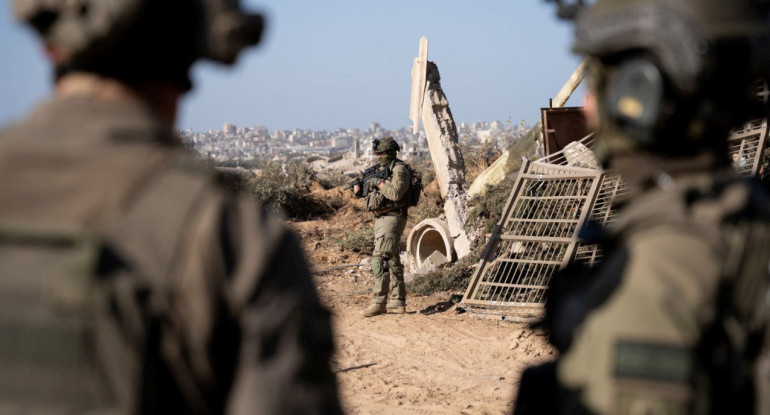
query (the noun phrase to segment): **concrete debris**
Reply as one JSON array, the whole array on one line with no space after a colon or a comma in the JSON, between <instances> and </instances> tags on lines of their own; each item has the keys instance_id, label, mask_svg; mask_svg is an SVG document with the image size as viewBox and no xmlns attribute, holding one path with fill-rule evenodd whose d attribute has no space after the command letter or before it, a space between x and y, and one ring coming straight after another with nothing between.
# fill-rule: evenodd
<instances>
[{"instance_id":1,"label":"concrete debris","mask_svg":"<svg viewBox=\"0 0 770 415\"><path fill-rule=\"evenodd\" d=\"M413 280L416 276L426 274L435 271L439 267L450 262L448 258L439 251L435 251L427 257L417 269L405 276L405 282L409 282Z\"/></svg>"},{"instance_id":2,"label":"concrete debris","mask_svg":"<svg viewBox=\"0 0 770 415\"><path fill-rule=\"evenodd\" d=\"M423 108L422 104L424 99L428 57L428 47L429 43L427 37L421 37L420 42L418 56L415 58L412 70L412 84L411 93L410 112L409 116L413 123L413 134L418 134L419 126Z\"/></svg>"},{"instance_id":3,"label":"concrete debris","mask_svg":"<svg viewBox=\"0 0 770 415\"><path fill-rule=\"evenodd\" d=\"M458 144L458 137L457 128L450 110L448 100L441 87L439 70L434 62L428 62L424 101L422 105L422 120L441 195L445 199L444 208L446 220L458 258L462 258L470 252L471 237L467 234L464 225L468 214L467 199L467 187L465 179L465 163Z\"/></svg>"},{"instance_id":4,"label":"concrete debris","mask_svg":"<svg viewBox=\"0 0 770 415\"><path fill-rule=\"evenodd\" d=\"M440 252L439 251L435 251L430 255L429 255L425 262L428 264L432 265L434 268L447 263L449 262L448 258Z\"/></svg>"},{"instance_id":5,"label":"concrete debris","mask_svg":"<svg viewBox=\"0 0 770 415\"><path fill-rule=\"evenodd\" d=\"M600 165L594 152L581 142L572 142L566 146L563 150L567 165L573 167L578 167L594 169L600 169Z\"/></svg>"},{"instance_id":6,"label":"concrete debris","mask_svg":"<svg viewBox=\"0 0 770 415\"><path fill-rule=\"evenodd\" d=\"M453 245L454 241L447 225L445 221L437 218L433 218L424 220L413 227L408 236L407 241L407 260L403 262L411 271L417 269L428 258L426 257L435 251L438 251L451 262L455 257L455 253Z\"/></svg>"},{"instance_id":7,"label":"concrete debris","mask_svg":"<svg viewBox=\"0 0 770 415\"><path fill-rule=\"evenodd\" d=\"M543 156L542 135L542 122L539 121L525 136L520 139L486 170L482 172L470 187L467 193L471 196L485 193L487 185L495 185L506 178L516 176L522 165L522 159L534 160ZM552 107L557 108L563 107L584 77L585 71L585 60L577 68L553 100Z\"/></svg>"}]
</instances>

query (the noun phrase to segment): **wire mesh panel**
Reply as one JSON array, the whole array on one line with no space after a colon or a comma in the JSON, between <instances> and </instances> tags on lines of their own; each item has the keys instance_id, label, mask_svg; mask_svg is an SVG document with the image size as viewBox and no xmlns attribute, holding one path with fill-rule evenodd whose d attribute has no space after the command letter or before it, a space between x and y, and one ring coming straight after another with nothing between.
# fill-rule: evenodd
<instances>
[{"instance_id":1,"label":"wire mesh panel","mask_svg":"<svg viewBox=\"0 0 770 415\"><path fill-rule=\"evenodd\" d=\"M598 194L591 209L590 215L589 219L603 226L613 224L618 210L614 207L617 202L625 199L628 195L627 189L619 175L612 173L605 173L602 176ZM574 261L592 266L605 254L597 244L587 244L582 242L577 245Z\"/></svg>"},{"instance_id":2,"label":"wire mesh panel","mask_svg":"<svg viewBox=\"0 0 770 415\"><path fill-rule=\"evenodd\" d=\"M742 175L747 176L756 175L759 171L762 160L763 152L767 145L768 121L767 117L750 121L734 129L729 137L728 146L728 152L734 168ZM767 104L770 97L770 90L766 81L762 80L757 82L756 87L757 100L763 104Z\"/></svg>"},{"instance_id":3,"label":"wire mesh panel","mask_svg":"<svg viewBox=\"0 0 770 415\"><path fill-rule=\"evenodd\" d=\"M601 172L589 147L594 139L592 135L570 145L563 150L531 163L527 162L521 168L501 218L482 256L481 262L466 292L464 303L470 307L501 308L515 307L521 309L542 307L551 275L573 257L592 265L602 254L596 246L577 243L576 234L584 221L589 217L603 224L610 223L614 218L613 201L625 195L625 189L618 175Z\"/></svg>"},{"instance_id":4,"label":"wire mesh panel","mask_svg":"<svg viewBox=\"0 0 770 415\"><path fill-rule=\"evenodd\" d=\"M728 153L735 169L742 175L748 176L756 174L759 169L762 152L765 146L767 139L767 118L753 120L735 129L731 134L728 143Z\"/></svg>"},{"instance_id":5,"label":"wire mesh panel","mask_svg":"<svg viewBox=\"0 0 770 415\"><path fill-rule=\"evenodd\" d=\"M577 242L577 232L584 221L589 218L602 225L610 225L615 219L615 203L629 195L619 175L602 171L590 148L595 138L591 135L578 142L571 143L562 150L534 162L523 164L501 218L488 243L479 265L466 292L464 303L471 307L490 307L523 309L542 306L551 275L571 259L592 266L604 255L599 246ZM743 175L754 175L759 171L768 136L768 120L764 118L748 122L732 131L729 140L729 154L736 170ZM766 81L757 84L757 98L766 102L770 94Z\"/></svg>"},{"instance_id":6,"label":"wire mesh panel","mask_svg":"<svg viewBox=\"0 0 770 415\"><path fill-rule=\"evenodd\" d=\"M602 174L600 170L547 163L539 160L522 166L500 221L487 246L480 265L473 278L465 297L465 304L473 306L540 306L544 301L550 276L572 257L577 245L575 237L580 225L588 215L602 181Z\"/></svg>"}]
</instances>

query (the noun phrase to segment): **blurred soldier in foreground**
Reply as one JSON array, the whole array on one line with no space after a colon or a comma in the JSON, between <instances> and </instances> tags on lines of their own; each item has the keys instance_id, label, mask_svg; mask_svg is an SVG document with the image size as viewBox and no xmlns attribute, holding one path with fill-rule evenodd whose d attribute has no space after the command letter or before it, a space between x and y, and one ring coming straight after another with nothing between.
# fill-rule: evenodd
<instances>
[{"instance_id":1,"label":"blurred soldier in foreground","mask_svg":"<svg viewBox=\"0 0 770 415\"><path fill-rule=\"evenodd\" d=\"M387 313L400 314L405 313L405 300L406 292L404 280L404 268L400 260L399 242L405 228L408 213L411 176L410 168L401 160L396 157L400 147L392 137L386 137L373 142L373 151L378 157L381 175L368 179L376 182L362 184L371 186L372 191L366 191L364 209L373 212L375 216L374 232L375 236L375 245L371 264L375 282L372 303L364 312L365 318ZM360 196L361 190L357 184L353 189L354 193Z\"/></svg>"},{"instance_id":2,"label":"blurred soldier in foreground","mask_svg":"<svg viewBox=\"0 0 770 415\"><path fill-rule=\"evenodd\" d=\"M768 42L768 2L745 0L598 0L589 9L561 4L564 15L577 10L576 51L590 57L588 116L598 124L599 154L607 167L621 174L632 193L613 226L604 232L587 225L583 233L588 242L601 244L606 256L592 270L573 262L552 279L543 325L549 330L549 340L560 351L557 362L529 369L523 374L515 414L770 414L770 365L766 358L768 350L770 235L770 200L756 181L738 179L728 168L727 139L730 128L758 115L754 85L755 78L766 75Z\"/></svg>"},{"instance_id":3,"label":"blurred soldier in foreground","mask_svg":"<svg viewBox=\"0 0 770 415\"><path fill-rule=\"evenodd\" d=\"M18 0L13 3L17 17L31 25L41 37L56 72L54 96L22 122L6 129L0 138L0 408L1 414L184 414L339 413L335 380L329 366L332 344L329 314L321 307L297 241L279 220L257 207L249 196L231 193L218 185L215 175L179 146L172 131L179 98L191 87L187 72L198 58L232 64L241 50L258 42L262 28L262 17L242 13L236 1L158 0Z\"/></svg>"}]
</instances>

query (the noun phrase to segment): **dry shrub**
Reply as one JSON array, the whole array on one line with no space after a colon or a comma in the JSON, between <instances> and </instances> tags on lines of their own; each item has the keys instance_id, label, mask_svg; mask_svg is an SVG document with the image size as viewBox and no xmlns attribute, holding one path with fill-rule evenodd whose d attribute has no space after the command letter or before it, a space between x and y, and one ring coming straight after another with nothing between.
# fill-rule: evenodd
<instances>
[{"instance_id":1,"label":"dry shrub","mask_svg":"<svg viewBox=\"0 0 770 415\"><path fill-rule=\"evenodd\" d=\"M374 233L373 226L367 226L345 233L342 238L333 238L333 242L343 251L350 251L363 254L371 255L374 249Z\"/></svg>"},{"instance_id":2,"label":"dry shrub","mask_svg":"<svg viewBox=\"0 0 770 415\"><path fill-rule=\"evenodd\" d=\"M407 290L418 295L431 295L438 292L449 291L464 291L467 287L479 261L484 247L484 242L478 239L474 241L471 253L452 264L441 267L434 271L421 275L416 276L414 280L407 284Z\"/></svg>"},{"instance_id":3,"label":"dry shrub","mask_svg":"<svg viewBox=\"0 0 770 415\"><path fill-rule=\"evenodd\" d=\"M470 185L477 177L500 157L503 153L490 141L487 142L475 145L460 144L460 149L462 153L466 168L466 182Z\"/></svg>"},{"instance_id":4,"label":"dry shrub","mask_svg":"<svg viewBox=\"0 0 770 415\"><path fill-rule=\"evenodd\" d=\"M497 223L500 219L504 207L510 195L514 183L513 179L507 178L497 184L491 186L487 185L486 191L473 197L469 203L469 214L467 219L465 225L474 229L479 233L485 234L492 232Z\"/></svg>"},{"instance_id":5,"label":"dry shrub","mask_svg":"<svg viewBox=\"0 0 770 415\"><path fill-rule=\"evenodd\" d=\"M409 216L408 227L410 228L415 225L426 219L439 217L443 212L443 202L436 180L435 182L428 184L427 182L423 191L424 193L421 197L417 205L409 208Z\"/></svg>"},{"instance_id":6,"label":"dry shrub","mask_svg":"<svg viewBox=\"0 0 770 415\"><path fill-rule=\"evenodd\" d=\"M307 164L299 161L294 160L284 164L272 161L266 162L261 166L261 173L253 177L230 177L226 181L231 187L250 193L261 203L275 211L282 212L290 218L299 220L317 217L326 217L334 213L344 203L341 198L324 197L320 198L314 197L311 191L317 183L314 173Z\"/></svg>"}]
</instances>

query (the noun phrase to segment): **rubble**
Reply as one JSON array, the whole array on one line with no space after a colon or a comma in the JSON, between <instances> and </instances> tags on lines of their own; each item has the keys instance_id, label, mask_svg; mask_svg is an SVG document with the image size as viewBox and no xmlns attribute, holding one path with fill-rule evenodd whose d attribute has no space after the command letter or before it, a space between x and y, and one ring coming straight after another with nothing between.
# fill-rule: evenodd
<instances>
[{"instance_id":1,"label":"rubble","mask_svg":"<svg viewBox=\"0 0 770 415\"><path fill-rule=\"evenodd\" d=\"M444 215L443 225L415 227L410 234L408 240L419 242L423 238L414 232L438 232L445 241L445 245L451 245L443 253L450 261L454 259L452 251L456 253L456 258L461 258L470 252L471 239L464 228L468 213L467 202L468 198L465 177L465 163L458 144L457 126L452 116L447 98L441 87L439 71L436 64L427 60L428 40L423 37L420 42L419 56L415 60L412 72L412 100L410 108L410 116L416 129L421 118L441 195L444 200ZM411 255L409 263L417 268L422 260L416 260ZM409 242L407 253L414 255L416 251L408 248L412 246Z\"/></svg>"},{"instance_id":2,"label":"rubble","mask_svg":"<svg viewBox=\"0 0 770 415\"><path fill-rule=\"evenodd\" d=\"M542 122L539 121L525 136L520 139L487 169L478 176L468 190L468 195L473 196L485 192L486 185L492 185L498 183L507 177L514 177L521 167L523 159L534 160L543 156L542 137ZM552 107L560 108L564 106L584 77L585 69L585 60L576 69L562 88L552 101Z\"/></svg>"}]
</instances>

